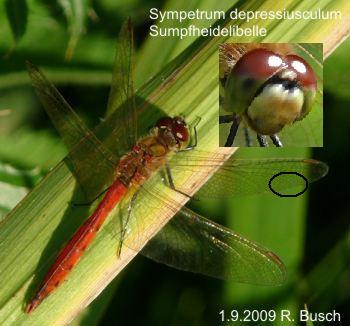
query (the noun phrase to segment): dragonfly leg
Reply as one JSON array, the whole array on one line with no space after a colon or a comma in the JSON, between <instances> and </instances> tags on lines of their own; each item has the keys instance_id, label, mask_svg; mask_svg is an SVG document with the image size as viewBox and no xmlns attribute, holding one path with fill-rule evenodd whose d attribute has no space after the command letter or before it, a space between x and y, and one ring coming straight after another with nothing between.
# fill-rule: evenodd
<instances>
[{"instance_id":1,"label":"dragonfly leg","mask_svg":"<svg viewBox=\"0 0 350 326\"><path fill-rule=\"evenodd\" d=\"M232 146L238 130L239 125L241 121L239 117L238 116L234 114L233 117L232 124L230 128L230 131L225 144L224 146L226 147L230 147Z\"/></svg>"},{"instance_id":2,"label":"dragonfly leg","mask_svg":"<svg viewBox=\"0 0 350 326\"><path fill-rule=\"evenodd\" d=\"M247 147L251 147L252 146L252 142L251 138L249 134L249 131L247 127L244 127L244 132L246 144Z\"/></svg>"},{"instance_id":3,"label":"dragonfly leg","mask_svg":"<svg viewBox=\"0 0 350 326\"><path fill-rule=\"evenodd\" d=\"M127 226L130 220L132 210L138 195L139 191L136 191L133 195L128 204L127 214L126 219L124 225L122 225L122 229L120 237L119 245L117 253L117 256L120 257L123 243L125 236L127 228Z\"/></svg>"},{"instance_id":4,"label":"dragonfly leg","mask_svg":"<svg viewBox=\"0 0 350 326\"><path fill-rule=\"evenodd\" d=\"M268 145L267 140L265 135L257 134L257 137L260 147L268 147Z\"/></svg>"},{"instance_id":5,"label":"dragonfly leg","mask_svg":"<svg viewBox=\"0 0 350 326\"><path fill-rule=\"evenodd\" d=\"M193 197L185 193L180 190L178 190L175 186L171 172L170 168L168 164L166 164L165 167L165 169L167 176L170 188L179 193L191 199L193 199Z\"/></svg>"},{"instance_id":6,"label":"dragonfly leg","mask_svg":"<svg viewBox=\"0 0 350 326\"><path fill-rule=\"evenodd\" d=\"M230 114L231 115L227 115L219 116L219 124L228 123L232 122L235 118L234 115Z\"/></svg>"},{"instance_id":7,"label":"dragonfly leg","mask_svg":"<svg viewBox=\"0 0 350 326\"><path fill-rule=\"evenodd\" d=\"M79 203L73 203L73 206L89 206L93 203L104 194L107 192L110 187L107 187L107 188L103 190L103 191L90 201L89 202Z\"/></svg>"},{"instance_id":8,"label":"dragonfly leg","mask_svg":"<svg viewBox=\"0 0 350 326\"><path fill-rule=\"evenodd\" d=\"M270 137L273 143L276 147L283 147L283 145L278 135L276 134L272 135Z\"/></svg>"}]
</instances>

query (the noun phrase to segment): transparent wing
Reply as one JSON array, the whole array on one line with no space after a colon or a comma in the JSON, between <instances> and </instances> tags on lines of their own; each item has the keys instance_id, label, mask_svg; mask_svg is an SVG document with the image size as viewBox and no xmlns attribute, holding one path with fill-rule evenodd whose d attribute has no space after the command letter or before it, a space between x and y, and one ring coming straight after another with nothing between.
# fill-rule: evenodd
<instances>
[{"instance_id":1,"label":"transparent wing","mask_svg":"<svg viewBox=\"0 0 350 326\"><path fill-rule=\"evenodd\" d=\"M178 153L170 160L169 164L171 171L177 171L181 170L183 174L187 171L201 173L203 179L209 179L201 189L195 194L195 198L218 198L241 195L250 195L270 192L269 183L272 177L281 172L296 172L306 177L309 182L313 182L323 177L328 171L328 166L322 162L310 159L297 159L293 158L289 159L237 159L233 156L229 157L223 154L212 157L208 157L209 153L201 152L196 150L195 153ZM286 190L298 187L305 187L305 180L295 174L279 176L273 180L273 188L278 192L285 193ZM192 193L190 186L184 186L180 183L174 180L176 188L185 193ZM215 171L215 168L219 168L211 177L206 170Z\"/></svg>"},{"instance_id":2,"label":"transparent wing","mask_svg":"<svg viewBox=\"0 0 350 326\"><path fill-rule=\"evenodd\" d=\"M125 141L127 142L125 145L130 148L137 142L137 121L133 82L133 71L132 67L133 49L133 35L131 22L129 18L123 25L117 41L116 53L113 70L112 80L107 107L107 116L110 116L114 112L121 109L125 112L125 116L123 120L123 128L126 134Z\"/></svg>"},{"instance_id":3,"label":"transparent wing","mask_svg":"<svg viewBox=\"0 0 350 326\"><path fill-rule=\"evenodd\" d=\"M53 84L42 74L40 70L31 63L27 62L27 66L32 83L41 102L55 127L61 136L68 150L71 150L66 161L82 187L85 194L88 199L94 198L103 188L113 178L114 168L112 163L118 159L105 147L101 143L95 135L88 129L84 123L65 100ZM99 178L95 178L98 173Z\"/></svg>"},{"instance_id":4,"label":"transparent wing","mask_svg":"<svg viewBox=\"0 0 350 326\"><path fill-rule=\"evenodd\" d=\"M179 269L199 273L213 277L241 282L268 285L275 285L283 283L285 276L285 267L278 257L270 251L255 243L250 241L228 229L202 217L183 206L185 196L174 192L163 182L161 174L154 174L140 189L135 200L131 206L124 206L121 219L113 219L114 223L120 223L117 228L113 227L114 230L126 230L123 245L139 252L143 245L147 243L140 253L158 262ZM258 193L269 191L267 185L271 176L282 171L297 171L306 175L308 172L310 182L318 179L327 173L327 166L323 163L315 160L295 159L278 159L250 160L236 159L224 154L215 154L196 151L196 157L189 152L176 154L170 162L172 168L181 170L182 173L191 172L199 172L203 169L217 169L224 160L228 159L205 185L195 196L196 198L205 197L221 197L221 195L236 195ZM282 183L280 188L293 187L300 182L290 179L288 184ZM207 174L203 174L203 178L208 178ZM182 191L187 190L180 187Z\"/></svg>"},{"instance_id":5,"label":"transparent wing","mask_svg":"<svg viewBox=\"0 0 350 326\"><path fill-rule=\"evenodd\" d=\"M246 283L269 285L275 285L283 283L285 279L285 268L282 262L275 254L259 245L237 234L232 231L201 216L186 208L182 208L175 216L153 239L151 239L141 252L145 256L160 263L182 270L206 275L212 277Z\"/></svg>"},{"instance_id":6,"label":"transparent wing","mask_svg":"<svg viewBox=\"0 0 350 326\"><path fill-rule=\"evenodd\" d=\"M136 137L136 119L132 78L132 67L131 60L133 43L131 22L127 21L123 26L117 42L117 51L113 73L112 84L108 104L108 112L111 116L95 130L96 134L90 131L84 123L65 100L56 88L37 67L28 62L27 67L35 90L50 118L61 136L67 148L70 152L66 160L77 178L88 200L95 198L98 194L110 184L113 179L116 164L124 153L131 148ZM99 139L103 140L107 138L106 131L110 130L113 124L112 135L108 135L112 141L103 145Z\"/></svg>"},{"instance_id":7,"label":"transparent wing","mask_svg":"<svg viewBox=\"0 0 350 326\"><path fill-rule=\"evenodd\" d=\"M116 239L116 247L120 241L120 235L126 230L122 245L139 252L143 245L147 243L140 253L158 262L178 269L202 274L217 278L257 284L274 285L283 283L285 275L284 265L277 256L268 250L252 242L224 227L208 220L183 206L183 195L175 198L168 195L173 192L164 184L159 182L158 177L153 177L137 192L137 198L130 207L130 200L126 199L122 204L117 216L109 220L104 229Z\"/></svg>"},{"instance_id":8,"label":"transparent wing","mask_svg":"<svg viewBox=\"0 0 350 326\"><path fill-rule=\"evenodd\" d=\"M74 111L55 87L34 64L28 61L27 64L27 69L36 93L48 114L55 127L59 132L68 150L72 148L81 141L83 137L94 137L94 136L84 123Z\"/></svg>"}]
</instances>

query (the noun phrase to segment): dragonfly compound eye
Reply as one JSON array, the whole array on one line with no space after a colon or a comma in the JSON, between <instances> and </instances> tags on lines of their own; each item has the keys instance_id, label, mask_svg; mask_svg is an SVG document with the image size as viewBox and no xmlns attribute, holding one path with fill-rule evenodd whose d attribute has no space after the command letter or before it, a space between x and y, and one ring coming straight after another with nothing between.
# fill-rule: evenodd
<instances>
[{"instance_id":1,"label":"dragonfly compound eye","mask_svg":"<svg viewBox=\"0 0 350 326\"><path fill-rule=\"evenodd\" d=\"M157 121L156 126L161 129L167 129L171 130L174 122L174 119L169 117L165 117L161 118Z\"/></svg>"},{"instance_id":2,"label":"dragonfly compound eye","mask_svg":"<svg viewBox=\"0 0 350 326\"><path fill-rule=\"evenodd\" d=\"M185 121L180 117L175 117L173 121L172 131L174 136L177 140L178 142L187 143L189 139L189 133L187 125Z\"/></svg>"},{"instance_id":3,"label":"dragonfly compound eye","mask_svg":"<svg viewBox=\"0 0 350 326\"><path fill-rule=\"evenodd\" d=\"M288 55L284 58L289 67L295 71L297 75L297 79L301 86L304 87L316 90L317 88L317 79L315 74L311 66L302 58L296 55Z\"/></svg>"},{"instance_id":4,"label":"dragonfly compound eye","mask_svg":"<svg viewBox=\"0 0 350 326\"><path fill-rule=\"evenodd\" d=\"M238 60L227 78L225 86L225 96L224 107L226 111L243 115L246 119L251 128L260 134L269 135L277 133L286 125L294 123L295 121L303 119L310 111L316 94L317 86L316 76L310 65L303 59L296 55L289 55L283 56L269 50L262 48L251 50L245 54Z\"/></svg>"}]
</instances>

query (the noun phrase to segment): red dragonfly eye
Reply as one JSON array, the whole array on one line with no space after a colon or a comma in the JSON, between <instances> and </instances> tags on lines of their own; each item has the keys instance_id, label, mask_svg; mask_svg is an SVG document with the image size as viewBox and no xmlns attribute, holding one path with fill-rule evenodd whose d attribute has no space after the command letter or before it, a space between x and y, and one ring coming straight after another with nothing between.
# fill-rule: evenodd
<instances>
[{"instance_id":1,"label":"red dragonfly eye","mask_svg":"<svg viewBox=\"0 0 350 326\"><path fill-rule=\"evenodd\" d=\"M161 118L157 121L156 126L159 128L165 128L172 129L173 123L174 123L174 119L169 117L164 117L162 118Z\"/></svg>"},{"instance_id":2,"label":"red dragonfly eye","mask_svg":"<svg viewBox=\"0 0 350 326\"><path fill-rule=\"evenodd\" d=\"M293 69L296 73L297 75L297 79L302 86L311 88L316 89L317 87L317 79L315 74L311 66L302 58L296 55L288 55L284 58L289 67Z\"/></svg>"},{"instance_id":3,"label":"red dragonfly eye","mask_svg":"<svg viewBox=\"0 0 350 326\"><path fill-rule=\"evenodd\" d=\"M234 67L234 73L240 75L245 75L250 77L254 79L267 79L270 77L285 64L281 56L271 51L266 49L260 48L251 51L247 53L238 61Z\"/></svg>"},{"instance_id":4,"label":"red dragonfly eye","mask_svg":"<svg viewBox=\"0 0 350 326\"><path fill-rule=\"evenodd\" d=\"M178 117L173 118L173 122L172 131L174 135L178 140L183 142L187 142L189 138L189 134L187 126L185 122L182 118Z\"/></svg>"}]
</instances>

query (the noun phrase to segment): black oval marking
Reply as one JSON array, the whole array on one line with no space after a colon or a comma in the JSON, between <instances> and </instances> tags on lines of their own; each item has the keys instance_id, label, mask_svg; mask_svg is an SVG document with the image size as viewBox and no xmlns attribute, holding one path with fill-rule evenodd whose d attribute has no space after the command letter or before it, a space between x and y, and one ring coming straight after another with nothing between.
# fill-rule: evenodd
<instances>
[{"instance_id":1,"label":"black oval marking","mask_svg":"<svg viewBox=\"0 0 350 326\"><path fill-rule=\"evenodd\" d=\"M299 173L295 172L280 172L271 177L268 184L271 191L272 192L276 195L280 197L297 197L303 194L308 188L308 183L309 185L307 178L303 175ZM293 174L301 178L305 181L305 188L301 191L296 194L283 194L279 193L273 189L271 184L273 180L279 176L283 175L287 175L285 174Z\"/></svg>"}]
</instances>

